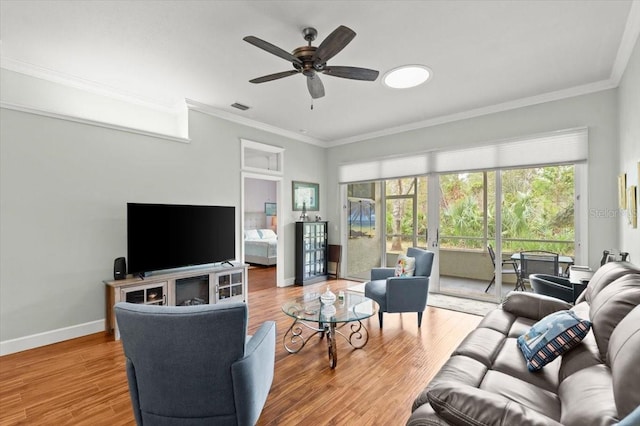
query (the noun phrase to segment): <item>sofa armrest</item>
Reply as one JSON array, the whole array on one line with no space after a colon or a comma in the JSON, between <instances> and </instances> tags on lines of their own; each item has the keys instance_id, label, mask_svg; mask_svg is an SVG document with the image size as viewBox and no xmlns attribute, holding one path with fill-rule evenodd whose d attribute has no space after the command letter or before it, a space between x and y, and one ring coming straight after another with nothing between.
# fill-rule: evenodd
<instances>
[{"instance_id":1,"label":"sofa armrest","mask_svg":"<svg viewBox=\"0 0 640 426\"><path fill-rule=\"evenodd\" d=\"M562 310L569 310L572 306L570 303L551 297L538 294L516 291L510 291L502 304L502 309L517 316L520 316L536 320L539 320L552 313Z\"/></svg>"},{"instance_id":2,"label":"sofa armrest","mask_svg":"<svg viewBox=\"0 0 640 426\"><path fill-rule=\"evenodd\" d=\"M519 404L504 397L472 386L456 383L447 382L435 386L428 391L427 395L430 404L439 416L453 425L473 426L478 425L523 425L560 426L559 423L541 413Z\"/></svg>"},{"instance_id":3,"label":"sofa armrest","mask_svg":"<svg viewBox=\"0 0 640 426\"><path fill-rule=\"evenodd\" d=\"M394 276L395 272L395 268L374 268L372 269L371 270L371 279L372 281L377 280L383 280Z\"/></svg>"},{"instance_id":4,"label":"sofa armrest","mask_svg":"<svg viewBox=\"0 0 640 426\"><path fill-rule=\"evenodd\" d=\"M232 371L234 394L236 403L242 402L242 408L237 410L238 424L252 425L256 423L265 403L273 381L275 358L275 348L276 326L274 321L265 321L247 343L244 357L232 364Z\"/></svg>"}]
</instances>

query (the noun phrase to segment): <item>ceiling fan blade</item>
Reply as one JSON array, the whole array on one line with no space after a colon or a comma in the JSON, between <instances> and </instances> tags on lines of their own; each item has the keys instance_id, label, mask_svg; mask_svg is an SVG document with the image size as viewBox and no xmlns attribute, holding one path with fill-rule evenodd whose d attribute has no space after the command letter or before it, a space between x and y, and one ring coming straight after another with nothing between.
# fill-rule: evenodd
<instances>
[{"instance_id":1,"label":"ceiling fan blade","mask_svg":"<svg viewBox=\"0 0 640 426\"><path fill-rule=\"evenodd\" d=\"M325 93L323 84L318 75L316 73L307 76L307 84L309 92L312 98L315 99L323 97Z\"/></svg>"},{"instance_id":2,"label":"ceiling fan blade","mask_svg":"<svg viewBox=\"0 0 640 426\"><path fill-rule=\"evenodd\" d=\"M282 78L292 75L297 74L301 72L300 70L288 70L290 71L286 71L267 75L250 80L251 83L261 83L271 81Z\"/></svg>"},{"instance_id":3,"label":"ceiling fan blade","mask_svg":"<svg viewBox=\"0 0 640 426\"><path fill-rule=\"evenodd\" d=\"M331 76L344 78L358 80L371 81L375 81L379 75L379 71L374 70L365 68L354 67L344 66L331 66L323 69L322 71L323 73Z\"/></svg>"},{"instance_id":4,"label":"ceiling fan blade","mask_svg":"<svg viewBox=\"0 0 640 426\"><path fill-rule=\"evenodd\" d=\"M288 52L270 43L258 38L254 36L245 36L243 40L274 55L275 55L293 63L296 64L302 65L302 61Z\"/></svg>"},{"instance_id":5,"label":"ceiling fan blade","mask_svg":"<svg viewBox=\"0 0 640 426\"><path fill-rule=\"evenodd\" d=\"M318 47L313 57L314 64L324 64L343 49L356 35L354 31L345 26L339 26L339 27L323 40L323 41Z\"/></svg>"}]
</instances>

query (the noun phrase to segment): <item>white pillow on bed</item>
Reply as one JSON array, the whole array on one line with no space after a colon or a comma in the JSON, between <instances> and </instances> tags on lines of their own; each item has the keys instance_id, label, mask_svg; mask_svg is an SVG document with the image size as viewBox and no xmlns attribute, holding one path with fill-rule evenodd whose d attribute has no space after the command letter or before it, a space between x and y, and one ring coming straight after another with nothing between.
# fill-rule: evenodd
<instances>
[{"instance_id":1,"label":"white pillow on bed","mask_svg":"<svg viewBox=\"0 0 640 426\"><path fill-rule=\"evenodd\" d=\"M262 229L258 230L258 232L261 236L262 239L269 239L267 240L277 239L277 235L276 234L273 230L269 229Z\"/></svg>"},{"instance_id":2,"label":"white pillow on bed","mask_svg":"<svg viewBox=\"0 0 640 426\"><path fill-rule=\"evenodd\" d=\"M261 237L257 229L250 229L249 230L245 230L245 239L248 240L257 240L261 239Z\"/></svg>"}]
</instances>

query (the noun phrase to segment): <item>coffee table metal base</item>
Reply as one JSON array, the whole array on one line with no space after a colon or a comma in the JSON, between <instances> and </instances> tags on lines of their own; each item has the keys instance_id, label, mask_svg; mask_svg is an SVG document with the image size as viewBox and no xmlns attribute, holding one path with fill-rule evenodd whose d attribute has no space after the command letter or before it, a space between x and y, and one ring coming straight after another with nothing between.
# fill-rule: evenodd
<instances>
[{"instance_id":1,"label":"coffee table metal base","mask_svg":"<svg viewBox=\"0 0 640 426\"><path fill-rule=\"evenodd\" d=\"M366 328L360 320L347 323L342 323L341 327L336 327L336 322L327 321L317 323L319 327L315 327L304 321L296 318L283 337L283 344L286 350L292 354L298 353L304 347L311 337L319 333L321 340L326 334L329 362L330 366L333 370L336 367L338 358L337 355L336 336L341 335L354 349L361 349L367 344L369 336ZM338 329L348 326L349 330L348 334L342 332ZM305 331L311 332L308 336L304 336Z\"/></svg>"}]
</instances>

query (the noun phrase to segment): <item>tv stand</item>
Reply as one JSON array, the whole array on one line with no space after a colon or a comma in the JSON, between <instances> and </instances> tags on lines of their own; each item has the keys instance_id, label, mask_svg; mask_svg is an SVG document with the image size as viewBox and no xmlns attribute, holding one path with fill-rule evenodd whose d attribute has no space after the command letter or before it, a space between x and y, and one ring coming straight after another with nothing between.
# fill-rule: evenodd
<instances>
[{"instance_id":1,"label":"tv stand","mask_svg":"<svg viewBox=\"0 0 640 426\"><path fill-rule=\"evenodd\" d=\"M229 302L246 302L248 285L247 274L248 265L236 262L226 261L220 264L207 267L153 274L128 275L126 279L120 280L105 280L106 298L106 310L105 327L107 332L113 333L117 341L119 337L113 306L119 302L126 302L153 305L162 305L175 306L202 303L213 304Z\"/></svg>"}]
</instances>

